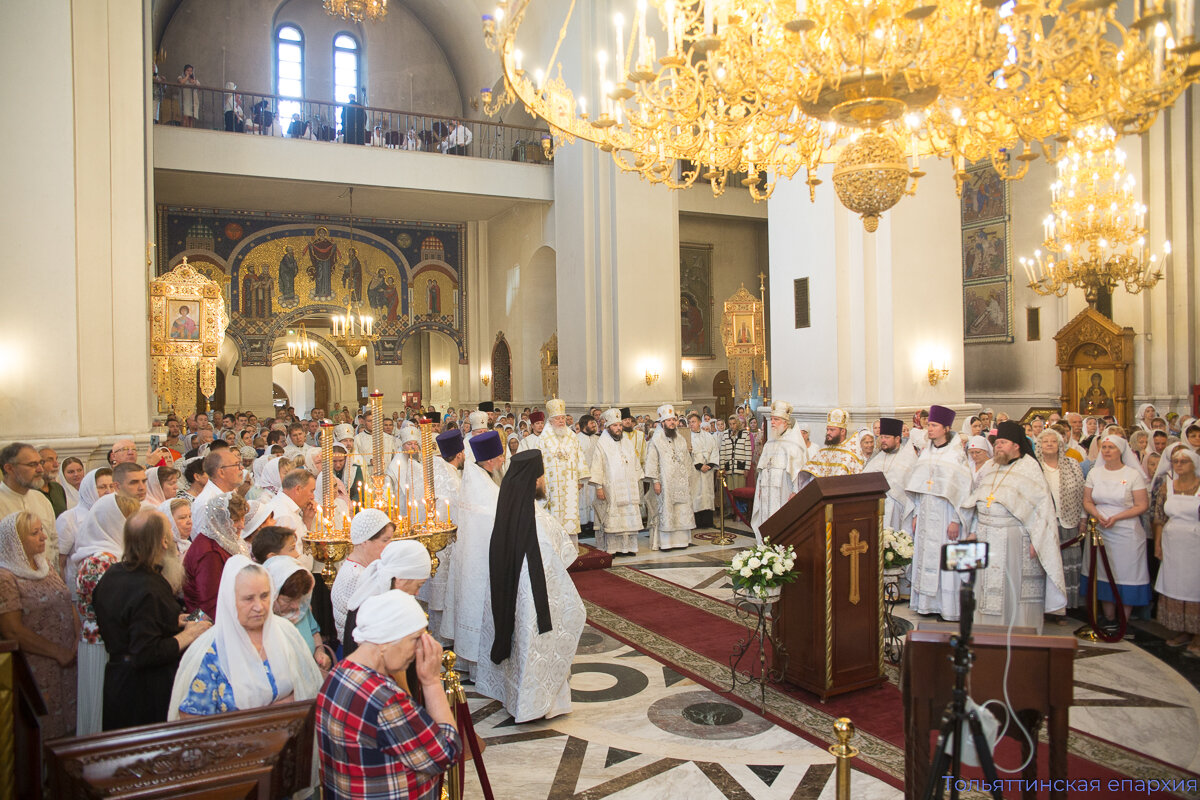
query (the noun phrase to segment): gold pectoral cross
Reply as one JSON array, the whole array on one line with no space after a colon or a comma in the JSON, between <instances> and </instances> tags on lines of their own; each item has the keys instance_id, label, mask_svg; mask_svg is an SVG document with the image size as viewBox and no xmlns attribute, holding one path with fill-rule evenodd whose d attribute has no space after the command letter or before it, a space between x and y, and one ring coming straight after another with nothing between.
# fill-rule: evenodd
<instances>
[{"instance_id":1,"label":"gold pectoral cross","mask_svg":"<svg viewBox=\"0 0 1200 800\"><path fill-rule=\"evenodd\" d=\"M860 600L859 567L859 557L869 551L869 543L860 539L860 535L858 529L854 529L850 532L849 543L841 546L840 551L843 556L850 557L850 579L849 602L853 604L858 604Z\"/></svg>"},{"instance_id":2,"label":"gold pectoral cross","mask_svg":"<svg viewBox=\"0 0 1200 800\"><path fill-rule=\"evenodd\" d=\"M990 508L994 499L994 494L989 494L986 498L987 503L985 507Z\"/></svg>"}]
</instances>

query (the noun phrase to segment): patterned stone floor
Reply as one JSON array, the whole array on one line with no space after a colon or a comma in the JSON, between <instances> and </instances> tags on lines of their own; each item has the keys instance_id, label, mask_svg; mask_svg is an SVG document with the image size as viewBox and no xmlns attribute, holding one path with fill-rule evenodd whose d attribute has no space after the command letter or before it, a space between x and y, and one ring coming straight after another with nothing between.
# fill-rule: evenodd
<instances>
[{"instance_id":1,"label":"patterned stone floor","mask_svg":"<svg viewBox=\"0 0 1200 800\"><path fill-rule=\"evenodd\" d=\"M580 643L571 681L574 705L571 715L517 726L498 703L472 694L470 704L478 733L489 743L484 757L497 798L576 798L583 800L679 797L742 800L812 800L834 798L833 759L827 751L712 692L647 655L589 626ZM1071 749L1134 777L1182 777L1177 768L1200 772L1200 693L1185 674L1156 656L1154 626L1141 625L1134 641L1082 646L1076 665L1076 705L1071 712ZM751 540L741 535L735 544L721 548L704 540L710 534L699 531L688 550L653 552L643 534L639 555L617 557L613 568L631 567L723 601L732 596L720 566ZM643 630L626 633L620 626L627 623L597 607L588 608L591 618L664 658L710 680L729 667L699 657ZM829 738L832 719L779 693L769 692L768 708L818 737ZM862 759L887 773L902 774L903 752L887 743L860 735L854 743L863 750ZM858 769L852 774L854 799L901 798L901 791ZM468 768L467 796L480 796L474 771ZM685 592L678 595L707 606L707 601ZM906 605L896 611L911 620Z\"/></svg>"}]
</instances>

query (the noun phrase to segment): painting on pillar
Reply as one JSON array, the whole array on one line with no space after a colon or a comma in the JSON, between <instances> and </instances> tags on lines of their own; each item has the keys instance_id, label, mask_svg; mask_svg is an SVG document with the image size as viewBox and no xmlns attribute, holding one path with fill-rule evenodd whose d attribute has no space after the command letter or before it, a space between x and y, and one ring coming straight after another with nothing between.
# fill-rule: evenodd
<instances>
[{"instance_id":1,"label":"painting on pillar","mask_svg":"<svg viewBox=\"0 0 1200 800\"><path fill-rule=\"evenodd\" d=\"M713 244L680 243L680 301L681 353L682 357L709 358L714 357L712 327L713 300L712 277Z\"/></svg>"},{"instance_id":2,"label":"painting on pillar","mask_svg":"<svg viewBox=\"0 0 1200 800\"><path fill-rule=\"evenodd\" d=\"M990 160L969 164L961 176L960 197L964 343L1013 342L1010 234L1011 215L1008 185L994 168Z\"/></svg>"}]
</instances>

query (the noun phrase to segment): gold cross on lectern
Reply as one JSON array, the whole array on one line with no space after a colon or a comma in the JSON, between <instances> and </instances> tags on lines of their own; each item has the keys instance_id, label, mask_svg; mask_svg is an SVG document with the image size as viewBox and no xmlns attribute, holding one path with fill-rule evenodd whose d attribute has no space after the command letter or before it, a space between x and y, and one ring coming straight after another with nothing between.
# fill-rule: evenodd
<instances>
[{"instance_id":1,"label":"gold cross on lectern","mask_svg":"<svg viewBox=\"0 0 1200 800\"><path fill-rule=\"evenodd\" d=\"M844 544L840 549L841 554L851 558L850 565L850 579L849 602L853 604L858 604L860 600L859 569L859 556L868 552L869 548L868 542L861 540L857 528L850 531L849 544Z\"/></svg>"}]
</instances>

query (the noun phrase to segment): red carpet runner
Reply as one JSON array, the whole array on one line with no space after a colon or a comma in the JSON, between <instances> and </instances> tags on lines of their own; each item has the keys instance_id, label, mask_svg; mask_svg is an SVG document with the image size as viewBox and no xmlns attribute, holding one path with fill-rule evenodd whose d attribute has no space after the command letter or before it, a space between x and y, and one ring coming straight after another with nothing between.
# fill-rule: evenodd
<instances>
[{"instance_id":1,"label":"red carpet runner","mask_svg":"<svg viewBox=\"0 0 1200 800\"><path fill-rule=\"evenodd\" d=\"M737 703L759 713L757 687L731 695L728 682L728 659L737 640L746 638L746 627L729 618L733 606L629 567L572 574L581 597L590 604L588 622ZM899 688L890 684L837 697L823 704L814 695L792 686L775 686L776 692L768 691L766 717L782 727L821 746L833 743L831 720L843 716L851 718L860 734L854 742L864 753L854 766L903 789L903 710ZM1191 773L1121 749L1140 762L1136 774L1124 775L1072 752L1069 756L1069 774L1072 779L1099 779L1102 791L1088 794L1095 797L1122 797L1127 795L1107 793L1108 780L1189 777ZM997 749L997 763L1011 769L1021 762L1017 744L1005 738ZM1039 745L1039 774L1046 778L1048 757L1045 745ZM1096 743L1094 738L1072 730L1072 750L1077 738ZM1149 792L1138 796L1164 798L1177 796L1166 792ZM703 658L689 659L687 650ZM968 769L965 776L978 775Z\"/></svg>"}]
</instances>

